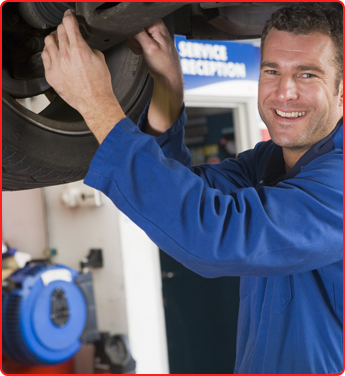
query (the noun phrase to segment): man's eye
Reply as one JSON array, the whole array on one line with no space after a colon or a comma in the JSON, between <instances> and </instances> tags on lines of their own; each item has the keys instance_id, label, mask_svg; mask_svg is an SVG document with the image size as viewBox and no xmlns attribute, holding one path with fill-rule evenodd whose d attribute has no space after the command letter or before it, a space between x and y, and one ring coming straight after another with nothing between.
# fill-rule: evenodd
<instances>
[{"instance_id":1,"label":"man's eye","mask_svg":"<svg viewBox=\"0 0 345 376\"><path fill-rule=\"evenodd\" d=\"M301 75L303 78L311 78L316 76L313 74L307 73L305 73Z\"/></svg>"},{"instance_id":2,"label":"man's eye","mask_svg":"<svg viewBox=\"0 0 345 376\"><path fill-rule=\"evenodd\" d=\"M266 72L269 74L278 74L278 72L274 70L267 70Z\"/></svg>"}]
</instances>

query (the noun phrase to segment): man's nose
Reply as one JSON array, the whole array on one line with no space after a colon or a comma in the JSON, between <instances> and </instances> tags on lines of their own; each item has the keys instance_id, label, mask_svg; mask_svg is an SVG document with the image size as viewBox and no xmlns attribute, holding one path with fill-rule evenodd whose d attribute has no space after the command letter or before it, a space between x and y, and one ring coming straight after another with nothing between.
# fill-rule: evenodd
<instances>
[{"instance_id":1,"label":"man's nose","mask_svg":"<svg viewBox=\"0 0 345 376\"><path fill-rule=\"evenodd\" d=\"M299 98L297 84L294 78L292 77L287 77L281 76L281 77L278 83L277 92L276 94L279 100L285 102L291 100L295 100Z\"/></svg>"}]
</instances>

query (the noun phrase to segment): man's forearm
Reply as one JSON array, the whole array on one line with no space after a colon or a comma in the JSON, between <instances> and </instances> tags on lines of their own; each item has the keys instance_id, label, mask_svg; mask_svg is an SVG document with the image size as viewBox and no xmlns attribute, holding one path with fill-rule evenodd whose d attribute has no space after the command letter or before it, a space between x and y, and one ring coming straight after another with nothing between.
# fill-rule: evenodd
<instances>
[{"instance_id":1,"label":"man's forearm","mask_svg":"<svg viewBox=\"0 0 345 376\"><path fill-rule=\"evenodd\" d=\"M177 120L181 114L183 106L183 85L181 79L171 83L168 79L164 78L163 79L154 81L154 87L152 99L149 107L147 123L144 131L148 134L155 136L159 136L170 128Z\"/></svg>"},{"instance_id":2,"label":"man's forearm","mask_svg":"<svg viewBox=\"0 0 345 376\"><path fill-rule=\"evenodd\" d=\"M148 113L147 123L144 131L149 134L158 136L170 128L180 116L183 106L183 76L179 57L173 41L167 29L162 20L159 20L127 39L127 45L134 53L143 55L144 60L149 73L154 80L154 87L153 94Z\"/></svg>"},{"instance_id":3,"label":"man's forearm","mask_svg":"<svg viewBox=\"0 0 345 376\"><path fill-rule=\"evenodd\" d=\"M109 99L101 104L95 112L94 108L91 112L84 112L82 115L87 125L94 135L99 143L100 145L108 134L113 128L117 123L126 117L119 103L114 94L114 97Z\"/></svg>"}]
</instances>

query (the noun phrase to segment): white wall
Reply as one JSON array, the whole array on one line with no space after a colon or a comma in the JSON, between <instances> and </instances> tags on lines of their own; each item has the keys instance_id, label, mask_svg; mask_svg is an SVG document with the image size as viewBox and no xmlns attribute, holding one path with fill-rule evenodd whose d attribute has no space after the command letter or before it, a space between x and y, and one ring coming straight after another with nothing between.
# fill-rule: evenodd
<instances>
[{"instance_id":1,"label":"white wall","mask_svg":"<svg viewBox=\"0 0 345 376\"><path fill-rule=\"evenodd\" d=\"M124 276L127 304L127 314L129 334L129 339L134 357L137 359L137 374L152 373L150 374L169 373L168 362L168 354L162 293L162 285L158 247L148 238L146 234L127 217L122 213L119 212L119 217L121 236L121 245L124 269Z\"/></svg>"},{"instance_id":2,"label":"white wall","mask_svg":"<svg viewBox=\"0 0 345 376\"><path fill-rule=\"evenodd\" d=\"M81 261L89 252L90 248L101 248L103 251L104 267L99 269L93 269L94 288L97 311L98 326L101 331L108 331L114 334L127 334L127 326L125 297L119 229L117 213L112 204L106 201L102 207L82 207L70 208L63 205L61 199L62 192L69 187L83 186L83 182L44 188L46 206L48 233L48 243L51 248L56 248L58 253L54 260L57 263L65 264L79 270Z\"/></svg>"},{"instance_id":3,"label":"white wall","mask_svg":"<svg viewBox=\"0 0 345 376\"><path fill-rule=\"evenodd\" d=\"M43 253L47 246L44 202L43 193L41 189L30 190L14 192L2 192L2 238L10 247L15 248L20 252L29 253L34 258L40 258L45 257Z\"/></svg>"},{"instance_id":4,"label":"white wall","mask_svg":"<svg viewBox=\"0 0 345 376\"><path fill-rule=\"evenodd\" d=\"M133 356L137 363L137 373L143 374L168 373L168 362L160 271L158 247L153 244L143 231L122 214L106 196L102 195L103 206L99 207L84 207L68 208L61 203L61 195L65 189L72 188L85 187L82 182L78 182L61 186L44 188L47 212L48 240L50 246L57 249L58 254L54 261L69 265L75 268L79 268L79 261L86 256L91 248L99 248L103 249L104 267L99 269L92 269L99 330L108 331L112 334L124 334L128 336Z\"/></svg>"}]
</instances>

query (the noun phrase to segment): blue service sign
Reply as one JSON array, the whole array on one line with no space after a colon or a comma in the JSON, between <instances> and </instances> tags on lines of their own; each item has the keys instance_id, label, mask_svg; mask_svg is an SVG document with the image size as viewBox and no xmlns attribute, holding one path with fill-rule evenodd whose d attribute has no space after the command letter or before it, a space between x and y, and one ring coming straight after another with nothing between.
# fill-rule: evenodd
<instances>
[{"instance_id":1,"label":"blue service sign","mask_svg":"<svg viewBox=\"0 0 345 376\"><path fill-rule=\"evenodd\" d=\"M184 77L186 90L223 81L236 80L249 80L258 81L260 72L260 48L256 47L251 44L225 41L189 41L183 36L175 36L175 44L181 60L181 64Z\"/></svg>"}]
</instances>

